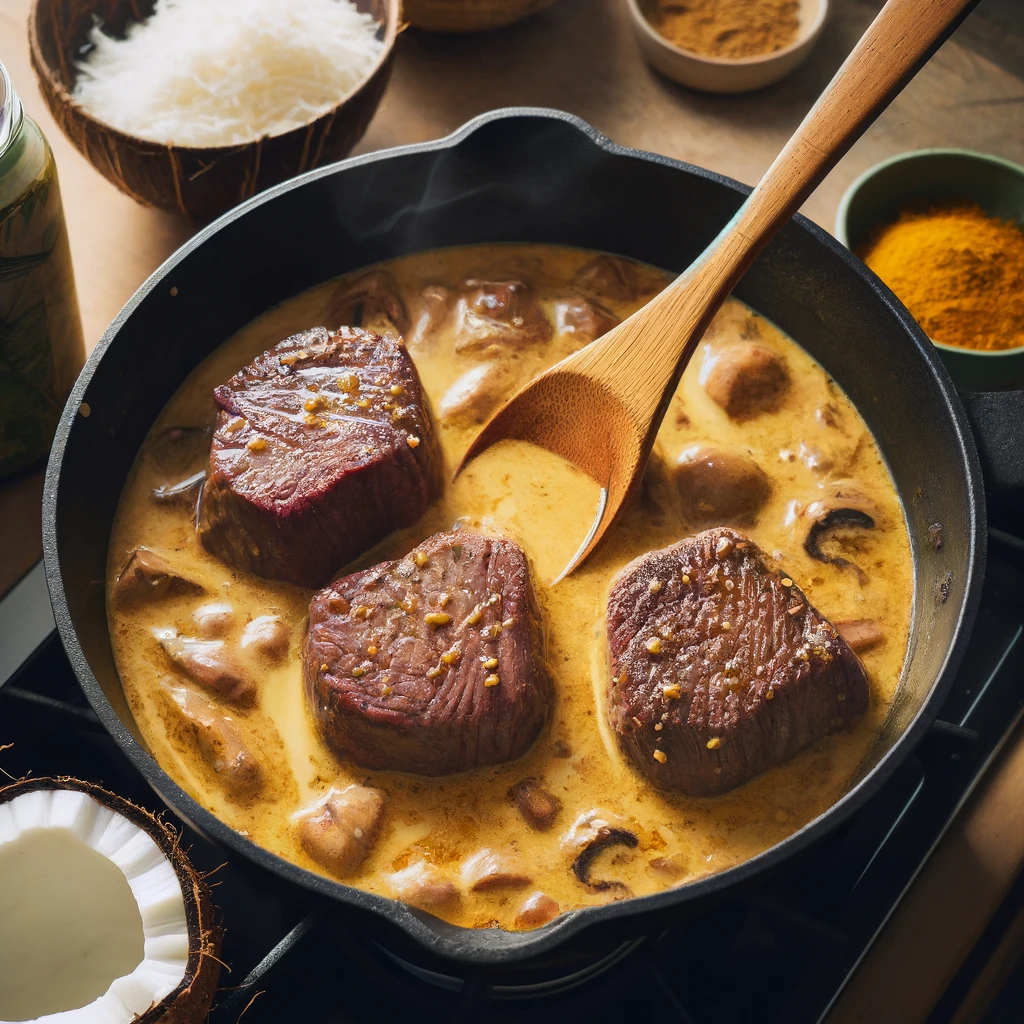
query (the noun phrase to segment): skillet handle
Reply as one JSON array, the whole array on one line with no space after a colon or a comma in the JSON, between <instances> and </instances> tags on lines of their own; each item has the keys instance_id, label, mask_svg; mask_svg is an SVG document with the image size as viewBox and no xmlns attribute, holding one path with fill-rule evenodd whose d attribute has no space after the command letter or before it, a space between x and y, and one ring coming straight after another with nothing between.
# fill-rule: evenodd
<instances>
[{"instance_id":1,"label":"skillet handle","mask_svg":"<svg viewBox=\"0 0 1024 1024\"><path fill-rule=\"evenodd\" d=\"M962 394L967 414L978 446L988 498L1002 506L1008 506L1016 512L1024 512L1024 390L990 392L967 392Z\"/></svg>"}]
</instances>

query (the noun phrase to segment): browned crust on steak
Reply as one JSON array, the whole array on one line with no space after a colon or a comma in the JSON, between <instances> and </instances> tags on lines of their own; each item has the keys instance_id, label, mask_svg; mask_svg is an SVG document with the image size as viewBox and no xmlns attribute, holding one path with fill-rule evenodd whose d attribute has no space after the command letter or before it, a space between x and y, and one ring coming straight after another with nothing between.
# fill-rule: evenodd
<instances>
[{"instance_id":1,"label":"browned crust on steak","mask_svg":"<svg viewBox=\"0 0 1024 1024\"><path fill-rule=\"evenodd\" d=\"M845 641L786 574L769 569L758 546L737 531L719 527L636 559L619 574L609 596L607 621L612 675L608 698L609 718L623 748L642 773L659 787L701 797L721 793L786 760L832 732L846 728L867 710L869 695L864 669Z\"/></svg>"},{"instance_id":2,"label":"browned crust on steak","mask_svg":"<svg viewBox=\"0 0 1024 1024\"><path fill-rule=\"evenodd\" d=\"M433 535L406 556L339 579L313 597L304 652L305 681L312 714L325 741L342 758L367 768L389 769L435 776L508 761L523 755L542 728L550 699L550 682L543 662L539 621L524 553L513 543L460 531Z\"/></svg>"},{"instance_id":3,"label":"browned crust on steak","mask_svg":"<svg viewBox=\"0 0 1024 1024\"><path fill-rule=\"evenodd\" d=\"M203 492L198 535L209 552L248 572L302 586L321 586L334 572L395 529L415 524L439 491L442 459L416 369L400 340L348 327L332 332L317 328L288 338L256 359L213 393L220 410L211 446L209 474Z\"/></svg>"}]
</instances>

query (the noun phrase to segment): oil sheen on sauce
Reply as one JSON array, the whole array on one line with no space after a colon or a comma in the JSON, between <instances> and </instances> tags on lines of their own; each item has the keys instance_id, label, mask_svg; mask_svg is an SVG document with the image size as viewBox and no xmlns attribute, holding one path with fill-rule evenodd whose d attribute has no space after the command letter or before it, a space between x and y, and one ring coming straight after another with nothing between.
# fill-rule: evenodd
<instances>
[{"instance_id":1,"label":"oil sheen on sauce","mask_svg":"<svg viewBox=\"0 0 1024 1024\"><path fill-rule=\"evenodd\" d=\"M437 779L361 769L338 761L321 743L305 705L300 653L310 592L244 574L219 561L198 545L188 508L154 502L151 490L169 481L152 456L153 438L166 427L213 423L212 389L257 355L290 334L322 323L335 281L290 299L239 331L197 368L161 413L124 487L110 545L108 579L112 581L134 547L146 544L206 586L205 595L175 597L121 611L108 601L114 650L123 685L140 730L156 759L182 787L223 821L267 849L310 870L325 873L302 851L295 819L330 787L356 782L380 787L390 795L384 829L371 855L348 885L398 898L391 876L417 860L432 863L460 887L460 865L482 846L516 855L528 865L533 885L520 891L467 892L433 912L458 925L512 927L525 896L541 889L565 911L621 897L621 891L590 892L572 874L568 835L579 818L595 813L636 833L638 848L613 847L597 859L591 876L622 881L634 895L649 894L732 867L774 845L826 810L844 792L872 745L898 684L907 646L912 600L911 557L904 517L891 479L867 427L847 398L797 344L736 300L729 301L709 329L668 410L641 492L593 558L556 588L549 585L581 542L597 508L597 485L561 460L529 445L505 442L482 455L452 484L451 472L477 428L438 423L449 481L443 496L416 527L391 536L357 565L402 556L423 538L454 526L505 535L521 544L531 561L556 693L548 725L526 756L510 764ZM602 712L608 673L603 617L610 580L628 560L696 532L685 517L669 471L682 450L699 441L735 445L749 452L772 480L771 497L748 532L830 620L875 618L885 632L885 642L861 655L870 679L871 709L853 732L836 735L724 796L701 800L657 791L644 781L618 751ZM291 624L289 656L278 668L260 668L260 705L231 715L265 766L268 784L255 802L232 801L201 757L164 693L175 673L154 639L154 631L170 628L195 636L194 611L211 600L229 604L235 614L226 639L236 641L247 621L272 612ZM405 296L415 326L422 289L434 283L456 286L467 276L528 280L551 301L593 253L543 246L480 246L408 256L387 264ZM793 383L782 409L736 424L705 394L700 382L701 362L717 343L735 337L753 338L784 355ZM847 555L864 570L861 577L806 555L792 509L820 497L828 480L853 479L880 509L876 530L862 530ZM467 368L444 335L418 342L414 326L408 344L435 411L444 392ZM542 833L526 827L507 792L525 777L539 779L563 804L554 828ZM642 292L634 304L604 303L624 318L670 279L662 271L638 267ZM572 336L557 333L523 370L534 373L576 348Z\"/></svg>"}]
</instances>

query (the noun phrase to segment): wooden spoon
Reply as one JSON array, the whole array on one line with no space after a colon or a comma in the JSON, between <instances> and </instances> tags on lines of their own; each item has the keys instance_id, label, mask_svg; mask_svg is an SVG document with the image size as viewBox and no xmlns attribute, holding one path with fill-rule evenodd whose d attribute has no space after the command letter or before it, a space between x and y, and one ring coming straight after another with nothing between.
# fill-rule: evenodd
<instances>
[{"instance_id":1,"label":"wooden spoon","mask_svg":"<svg viewBox=\"0 0 1024 1024\"><path fill-rule=\"evenodd\" d=\"M770 168L725 229L681 276L623 323L534 379L497 411L470 446L456 472L482 451L504 438L528 441L566 458L597 481L602 489L597 516L584 542L555 582L572 572L595 549L638 484L666 410L685 367L710 321L761 249L777 233L852 144L929 57L977 0L889 0Z\"/></svg>"}]
</instances>

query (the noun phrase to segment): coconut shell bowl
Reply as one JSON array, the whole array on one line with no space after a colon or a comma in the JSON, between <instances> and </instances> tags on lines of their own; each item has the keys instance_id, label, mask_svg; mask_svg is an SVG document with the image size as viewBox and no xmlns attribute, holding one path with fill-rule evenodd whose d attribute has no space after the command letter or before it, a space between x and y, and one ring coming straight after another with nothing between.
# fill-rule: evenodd
<instances>
[{"instance_id":1,"label":"coconut shell bowl","mask_svg":"<svg viewBox=\"0 0 1024 1024\"><path fill-rule=\"evenodd\" d=\"M72 97L76 74L74 66L97 17L109 34L122 35L131 21L144 19L152 13L156 0L34 0L29 17L30 56L50 111L69 139L105 178L142 203L185 214L201 220L210 219L265 188L317 166L344 158L362 137L378 105L390 75L394 45L401 24L401 0L355 0L357 7L377 19L383 50L367 76L328 112L302 127L247 143L213 147L193 147L161 144L126 134L93 118Z\"/></svg>"}]
</instances>

